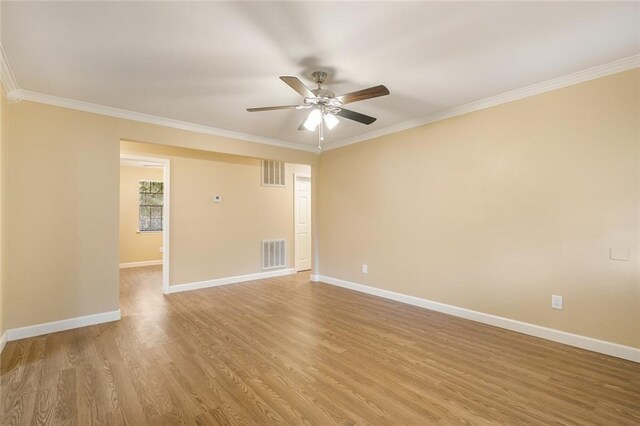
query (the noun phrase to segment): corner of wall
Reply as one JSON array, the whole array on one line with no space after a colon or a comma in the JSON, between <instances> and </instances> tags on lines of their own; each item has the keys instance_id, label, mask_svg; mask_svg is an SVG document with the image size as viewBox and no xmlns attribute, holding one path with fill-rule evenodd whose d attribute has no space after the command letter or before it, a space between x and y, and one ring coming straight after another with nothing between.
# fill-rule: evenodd
<instances>
[{"instance_id":1,"label":"corner of wall","mask_svg":"<svg viewBox=\"0 0 640 426\"><path fill-rule=\"evenodd\" d=\"M0 353L6 342L6 281L6 233L7 229L6 222L7 218L6 211L6 193L7 195L6 186L7 181L6 176L7 169L6 165L7 159L6 139L7 123L6 95L4 87L0 83Z\"/></svg>"}]
</instances>

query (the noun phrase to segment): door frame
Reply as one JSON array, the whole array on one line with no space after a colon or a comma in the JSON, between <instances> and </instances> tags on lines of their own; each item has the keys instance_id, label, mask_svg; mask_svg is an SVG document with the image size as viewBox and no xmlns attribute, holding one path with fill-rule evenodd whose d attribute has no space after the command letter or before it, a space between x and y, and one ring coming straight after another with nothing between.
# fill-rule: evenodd
<instances>
[{"instance_id":1,"label":"door frame","mask_svg":"<svg viewBox=\"0 0 640 426\"><path fill-rule=\"evenodd\" d=\"M120 153L120 159L125 159L147 161L159 163L163 164L163 228L162 232L163 238L163 248L162 265L163 269L162 274L162 294L169 294L169 270L170 248L170 164L170 160L167 158L144 156L124 153Z\"/></svg>"},{"instance_id":2,"label":"door frame","mask_svg":"<svg viewBox=\"0 0 640 426\"><path fill-rule=\"evenodd\" d=\"M308 180L310 186L309 197L310 198L309 205L309 234L310 254L309 252L310 260L309 270L313 271L313 228L312 207L313 199L311 185L312 180L311 176L301 176L294 172L293 175L293 210L294 208L293 217L293 229L293 250L294 258L293 267L296 272L299 272L297 265L297 234L296 230L297 224L297 201L298 203L297 194L298 184L297 180L299 177Z\"/></svg>"}]
</instances>

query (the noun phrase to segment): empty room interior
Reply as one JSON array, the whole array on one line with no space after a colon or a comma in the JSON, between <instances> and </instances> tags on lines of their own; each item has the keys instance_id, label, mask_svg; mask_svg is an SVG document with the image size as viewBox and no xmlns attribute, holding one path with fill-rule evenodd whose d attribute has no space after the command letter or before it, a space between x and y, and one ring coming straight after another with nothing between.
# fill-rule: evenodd
<instances>
[{"instance_id":1,"label":"empty room interior","mask_svg":"<svg viewBox=\"0 0 640 426\"><path fill-rule=\"evenodd\" d=\"M378 425L640 425L640 2L460 2L382 1L50 2L1 0L0 9L0 425L174 425L361 424Z\"/></svg>"}]
</instances>

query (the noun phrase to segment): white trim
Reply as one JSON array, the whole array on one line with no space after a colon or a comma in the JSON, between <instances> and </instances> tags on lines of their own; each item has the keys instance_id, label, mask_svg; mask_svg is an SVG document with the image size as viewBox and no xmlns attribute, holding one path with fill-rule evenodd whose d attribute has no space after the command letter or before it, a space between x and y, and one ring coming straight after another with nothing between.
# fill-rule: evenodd
<instances>
[{"instance_id":1,"label":"white trim","mask_svg":"<svg viewBox=\"0 0 640 426\"><path fill-rule=\"evenodd\" d=\"M11 98L17 100L24 100L67 108L77 110L146 123L204 134L219 136L234 139L311 152L318 152L313 146L263 137L246 133L229 130L157 116L98 104L39 93L22 89L14 90Z\"/></svg>"},{"instance_id":2,"label":"white trim","mask_svg":"<svg viewBox=\"0 0 640 426\"><path fill-rule=\"evenodd\" d=\"M318 277L321 282L380 297L439 312L494 326L576 347L628 360L640 363L640 349L549 328L463 308L391 291L320 275Z\"/></svg>"},{"instance_id":3,"label":"white trim","mask_svg":"<svg viewBox=\"0 0 640 426\"><path fill-rule=\"evenodd\" d=\"M140 261L136 262L132 262L120 263L119 266L120 269L129 268L142 267L146 266L161 265L163 264L163 260L159 259L161 260Z\"/></svg>"},{"instance_id":4,"label":"white trim","mask_svg":"<svg viewBox=\"0 0 640 426\"><path fill-rule=\"evenodd\" d=\"M114 311L106 312L68 319L29 326L13 329L6 330L7 341L12 341L57 332L93 325L120 320L121 316L120 309Z\"/></svg>"},{"instance_id":5,"label":"white trim","mask_svg":"<svg viewBox=\"0 0 640 426\"><path fill-rule=\"evenodd\" d=\"M7 332L5 331L0 338L0 354L1 354L7 342Z\"/></svg>"},{"instance_id":6,"label":"white trim","mask_svg":"<svg viewBox=\"0 0 640 426\"><path fill-rule=\"evenodd\" d=\"M291 268L276 271L264 272L231 277L215 279L204 281L169 286L169 294L175 293L225 285L239 283L256 280L295 274L295 269Z\"/></svg>"},{"instance_id":7,"label":"white trim","mask_svg":"<svg viewBox=\"0 0 640 426\"><path fill-rule=\"evenodd\" d=\"M536 95L617 73L640 67L640 55L635 55L606 64L594 67L568 75L563 76L480 100L429 115L386 127L354 137L330 143L322 147L326 151L394 133L418 127L453 117L465 114Z\"/></svg>"},{"instance_id":8,"label":"white trim","mask_svg":"<svg viewBox=\"0 0 640 426\"><path fill-rule=\"evenodd\" d=\"M322 276L318 275L311 274L310 277L310 281L313 282L319 282L321 281L321 277Z\"/></svg>"},{"instance_id":9,"label":"white trim","mask_svg":"<svg viewBox=\"0 0 640 426\"><path fill-rule=\"evenodd\" d=\"M292 175L293 196L294 200L293 201L293 236L291 244L292 246L292 251L294 256L294 260L293 265L295 271L298 272L297 261L297 246L296 242L297 238L296 231L297 224L296 217L296 202L297 198L296 185L296 181L297 175L295 171Z\"/></svg>"},{"instance_id":10,"label":"white trim","mask_svg":"<svg viewBox=\"0 0 640 426\"><path fill-rule=\"evenodd\" d=\"M139 160L161 163L163 168L163 228L162 232L163 238L163 254L161 264L163 265L162 294L169 294L170 238L170 217L171 205L170 192L171 188L170 159L158 157L150 157L124 153L120 153L120 159ZM146 266L144 265L136 265L139 266ZM123 267L121 263L120 267Z\"/></svg>"},{"instance_id":11,"label":"white trim","mask_svg":"<svg viewBox=\"0 0 640 426\"><path fill-rule=\"evenodd\" d=\"M0 43L0 77L4 86L9 100L14 100L17 92L19 90L16 81L9 64L5 53L3 48Z\"/></svg>"}]
</instances>

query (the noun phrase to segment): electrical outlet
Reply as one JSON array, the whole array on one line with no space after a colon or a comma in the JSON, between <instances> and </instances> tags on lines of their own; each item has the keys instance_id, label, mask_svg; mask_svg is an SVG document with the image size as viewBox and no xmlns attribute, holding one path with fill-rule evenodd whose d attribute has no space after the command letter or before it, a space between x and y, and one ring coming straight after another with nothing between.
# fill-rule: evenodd
<instances>
[{"instance_id":1,"label":"electrical outlet","mask_svg":"<svg viewBox=\"0 0 640 426\"><path fill-rule=\"evenodd\" d=\"M562 310L563 308L563 297L559 295L552 295L551 300L551 306L553 309L557 309Z\"/></svg>"},{"instance_id":2,"label":"electrical outlet","mask_svg":"<svg viewBox=\"0 0 640 426\"><path fill-rule=\"evenodd\" d=\"M366 264L362 264L362 273L368 273L368 265Z\"/></svg>"},{"instance_id":3,"label":"electrical outlet","mask_svg":"<svg viewBox=\"0 0 640 426\"><path fill-rule=\"evenodd\" d=\"M630 259L630 248L628 247L618 246L612 247L614 246L610 247L610 260L629 261Z\"/></svg>"}]
</instances>

